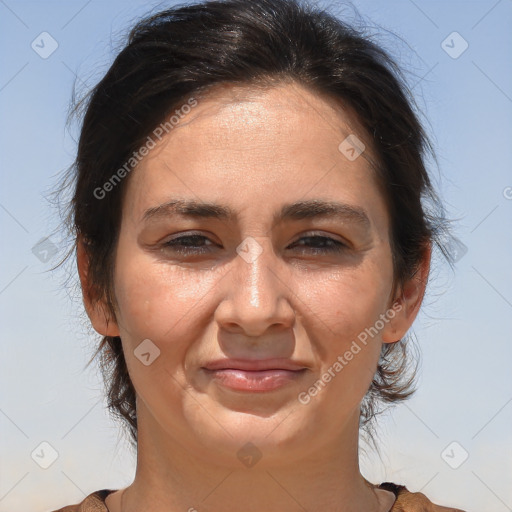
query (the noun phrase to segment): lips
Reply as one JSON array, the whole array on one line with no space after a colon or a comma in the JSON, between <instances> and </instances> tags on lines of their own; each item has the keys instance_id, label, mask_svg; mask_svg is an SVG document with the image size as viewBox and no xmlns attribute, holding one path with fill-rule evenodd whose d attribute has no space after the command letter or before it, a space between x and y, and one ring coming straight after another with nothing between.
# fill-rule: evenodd
<instances>
[{"instance_id":1,"label":"lips","mask_svg":"<svg viewBox=\"0 0 512 512\"><path fill-rule=\"evenodd\" d=\"M224 359L211 362L202 367L206 374L221 386L235 391L256 392L266 392L276 390L289 384L300 378L307 370L307 366L298 362L282 359L252 360L230 359Z\"/></svg>"},{"instance_id":2,"label":"lips","mask_svg":"<svg viewBox=\"0 0 512 512\"><path fill-rule=\"evenodd\" d=\"M280 370L298 371L307 368L306 365L287 359L235 359L220 359L208 363L203 367L208 370L224 370L229 369L251 371Z\"/></svg>"}]
</instances>

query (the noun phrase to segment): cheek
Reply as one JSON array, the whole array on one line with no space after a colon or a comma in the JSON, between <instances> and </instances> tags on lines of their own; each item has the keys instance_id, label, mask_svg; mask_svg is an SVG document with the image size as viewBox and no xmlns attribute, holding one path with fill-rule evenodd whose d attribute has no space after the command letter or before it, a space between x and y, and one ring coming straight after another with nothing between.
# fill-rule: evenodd
<instances>
[{"instance_id":1,"label":"cheek","mask_svg":"<svg viewBox=\"0 0 512 512\"><path fill-rule=\"evenodd\" d=\"M162 349L171 344L174 352L191 339L193 339L194 329L199 327L199 318L205 315L208 304L208 297L219 281L219 273L208 271L200 272L176 266L163 264L150 255L140 253L129 258L118 257L115 276L115 287L120 327L127 341L132 345L139 343L148 337Z\"/></svg>"},{"instance_id":2,"label":"cheek","mask_svg":"<svg viewBox=\"0 0 512 512\"><path fill-rule=\"evenodd\" d=\"M382 343L381 333L382 329L381 315L386 312L387 303L392 284L392 265L381 253L380 258L370 258L356 268L327 276L321 279L309 279L301 283L302 293L307 299L308 317L315 322L316 327L309 328L310 340L321 361L322 373L329 373L326 378L335 374L328 385L331 391L323 396L325 400L337 402L339 396L349 397L356 403L361 399L368 388L375 373L380 355Z\"/></svg>"},{"instance_id":3,"label":"cheek","mask_svg":"<svg viewBox=\"0 0 512 512\"><path fill-rule=\"evenodd\" d=\"M301 290L301 294L311 313L318 318L331 338L345 340L356 337L361 332L375 324L381 314L385 312L392 283L392 272L391 265L386 265L386 259L381 259L378 265L371 260L364 262L358 267L322 276L317 275L307 279L298 280L297 284Z\"/></svg>"},{"instance_id":4,"label":"cheek","mask_svg":"<svg viewBox=\"0 0 512 512\"><path fill-rule=\"evenodd\" d=\"M375 374L381 351L381 335L371 330L385 310L392 277L390 268L383 274L383 265L378 266L367 264L351 272L343 272L325 278L319 281L303 282L303 293L308 295L308 317L316 326L308 329L309 341L314 345L313 352L317 354L319 371L314 374L300 396L300 403L309 408L307 412L314 417L319 428L334 435L341 429L346 418L358 408L366 393Z\"/></svg>"},{"instance_id":5,"label":"cheek","mask_svg":"<svg viewBox=\"0 0 512 512\"><path fill-rule=\"evenodd\" d=\"M150 255L124 247L120 239L114 282L118 312L118 325L133 344L148 338L159 342L190 339L194 326L204 325L206 319L214 317L216 296L215 289L223 275L223 271L202 270L163 264ZM315 337L315 332L326 331L327 339L347 340L374 324L385 307L392 280L391 262L383 249L367 256L357 267L326 272L315 272L292 271L289 276L290 294L289 300L297 315L303 317L303 322L314 322L318 327L311 327L310 336Z\"/></svg>"},{"instance_id":6,"label":"cheek","mask_svg":"<svg viewBox=\"0 0 512 512\"><path fill-rule=\"evenodd\" d=\"M186 384L184 365L189 349L204 338L204 318L210 318L214 314L208 310L208 297L218 283L219 275L208 271L200 273L175 266L158 264L155 259L143 254L136 255L132 254L129 258L118 257L115 276L115 286L119 324L128 372L137 391L148 408L163 403L181 403L181 387ZM148 338L159 349L158 356L147 366L141 363L138 357L140 344ZM150 352L156 350L150 344Z\"/></svg>"}]
</instances>

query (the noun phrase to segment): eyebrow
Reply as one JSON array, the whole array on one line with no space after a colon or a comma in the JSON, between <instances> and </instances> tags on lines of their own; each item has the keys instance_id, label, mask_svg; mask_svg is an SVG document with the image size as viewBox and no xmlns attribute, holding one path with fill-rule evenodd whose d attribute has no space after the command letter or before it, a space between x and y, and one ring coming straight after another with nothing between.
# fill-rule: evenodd
<instances>
[{"instance_id":1,"label":"eyebrow","mask_svg":"<svg viewBox=\"0 0 512 512\"><path fill-rule=\"evenodd\" d=\"M368 216L364 209L356 206L338 202L315 199L310 199L283 205L280 211L273 215L273 225L286 220L298 220L318 218L334 218L344 221L351 221L368 229L371 224ZM147 221L176 215L185 217L207 219L217 219L223 221L234 221L237 217L236 211L227 206L216 203L193 200L174 199L162 204L148 209L144 212L142 220Z\"/></svg>"}]
</instances>

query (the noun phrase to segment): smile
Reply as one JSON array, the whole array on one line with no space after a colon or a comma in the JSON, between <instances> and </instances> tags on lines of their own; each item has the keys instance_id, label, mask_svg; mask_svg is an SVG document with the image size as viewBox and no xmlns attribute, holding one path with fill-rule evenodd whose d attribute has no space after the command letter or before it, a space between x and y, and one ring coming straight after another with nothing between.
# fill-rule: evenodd
<instances>
[{"instance_id":1,"label":"smile","mask_svg":"<svg viewBox=\"0 0 512 512\"><path fill-rule=\"evenodd\" d=\"M299 379L306 372L306 368L295 370L277 369L255 370L246 370L230 368L211 370L202 368L213 379L222 386L236 391L255 392L263 392L276 390L286 385Z\"/></svg>"}]
</instances>

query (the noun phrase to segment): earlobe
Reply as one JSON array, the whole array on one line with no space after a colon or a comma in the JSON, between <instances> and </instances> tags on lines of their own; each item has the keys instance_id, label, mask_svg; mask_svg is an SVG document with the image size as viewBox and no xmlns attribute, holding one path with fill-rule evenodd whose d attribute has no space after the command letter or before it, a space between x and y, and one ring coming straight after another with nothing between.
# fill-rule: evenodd
<instances>
[{"instance_id":1,"label":"earlobe","mask_svg":"<svg viewBox=\"0 0 512 512\"><path fill-rule=\"evenodd\" d=\"M398 341L403 338L413 323L420 309L424 297L430 269L431 253L431 245L429 244L424 250L422 259L416 271L400 288L397 296L389 313L394 312L382 334L382 339L384 343L393 343Z\"/></svg>"},{"instance_id":2,"label":"earlobe","mask_svg":"<svg viewBox=\"0 0 512 512\"><path fill-rule=\"evenodd\" d=\"M89 259L85 245L86 243L81 236L77 238L77 264L80 280L84 305L89 318L95 330L100 334L104 336L111 336L115 337L120 335L118 326L116 320L111 314L108 307L102 299L99 299L95 296L93 283L91 281L89 271Z\"/></svg>"}]
</instances>

